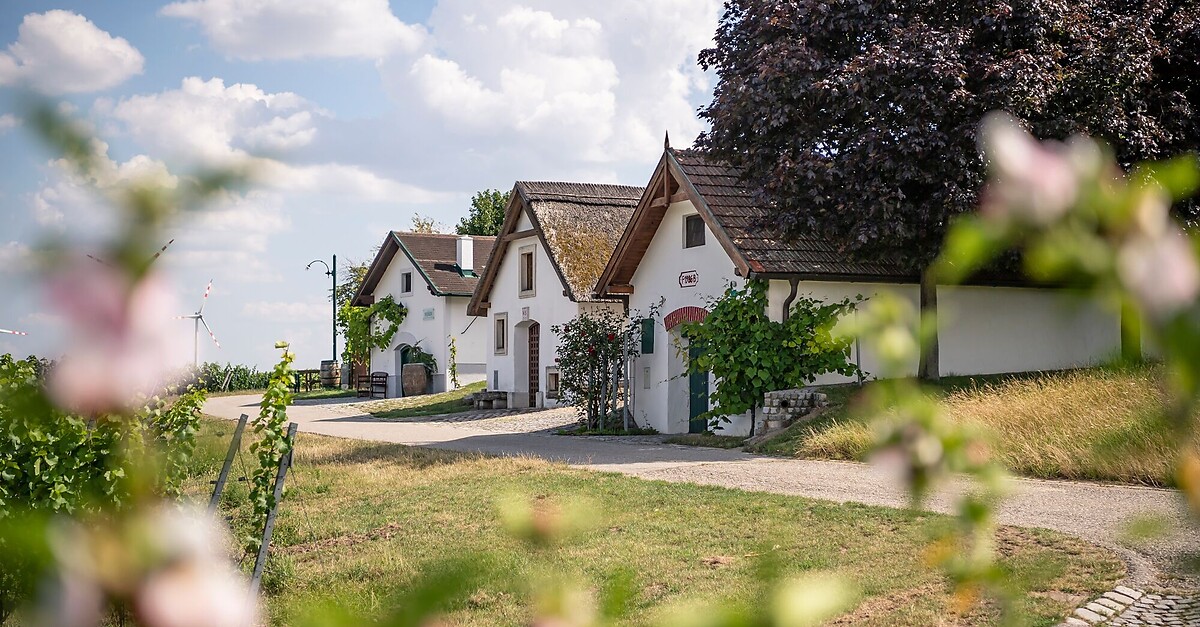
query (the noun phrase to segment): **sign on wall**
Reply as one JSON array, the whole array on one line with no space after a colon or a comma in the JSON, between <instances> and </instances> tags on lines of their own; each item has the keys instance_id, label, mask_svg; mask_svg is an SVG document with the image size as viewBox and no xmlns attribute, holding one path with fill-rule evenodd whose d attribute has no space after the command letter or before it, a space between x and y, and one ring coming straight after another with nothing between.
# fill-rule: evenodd
<instances>
[{"instance_id":1,"label":"sign on wall","mask_svg":"<svg viewBox=\"0 0 1200 627\"><path fill-rule=\"evenodd\" d=\"M524 321L528 321L530 318L530 307L524 307L521 309L522 319Z\"/></svg>"},{"instance_id":2,"label":"sign on wall","mask_svg":"<svg viewBox=\"0 0 1200 627\"><path fill-rule=\"evenodd\" d=\"M427 308L423 310L423 320L433 320L434 318L435 312L434 308Z\"/></svg>"},{"instance_id":3,"label":"sign on wall","mask_svg":"<svg viewBox=\"0 0 1200 627\"><path fill-rule=\"evenodd\" d=\"M695 287L699 282L699 276L697 270L688 270L680 273L678 281L681 288Z\"/></svg>"}]
</instances>

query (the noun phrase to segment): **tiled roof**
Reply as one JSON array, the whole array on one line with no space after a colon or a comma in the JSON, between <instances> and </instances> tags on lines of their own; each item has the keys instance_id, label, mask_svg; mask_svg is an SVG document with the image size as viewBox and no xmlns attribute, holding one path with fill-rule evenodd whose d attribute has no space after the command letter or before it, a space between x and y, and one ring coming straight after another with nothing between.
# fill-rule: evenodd
<instances>
[{"instance_id":1,"label":"tiled roof","mask_svg":"<svg viewBox=\"0 0 1200 627\"><path fill-rule=\"evenodd\" d=\"M643 192L643 187L604 184L518 181L516 186L535 218L535 224L541 231L553 261L566 282L573 299L577 301L595 300L592 289L609 259Z\"/></svg>"},{"instance_id":2,"label":"tiled roof","mask_svg":"<svg viewBox=\"0 0 1200 627\"><path fill-rule=\"evenodd\" d=\"M496 240L496 237L473 236L473 276L464 276L457 266L457 241L460 236L453 234L427 234L394 231L394 236L401 242L420 270L428 279L440 294L449 295L471 295L483 271Z\"/></svg>"},{"instance_id":3,"label":"tiled roof","mask_svg":"<svg viewBox=\"0 0 1200 627\"><path fill-rule=\"evenodd\" d=\"M694 150L672 150L674 159L710 210L714 218L745 259L751 270L758 273L819 276L823 275L889 279L916 278L896 265L883 263L863 263L849 261L830 244L815 238L784 239L760 223L770 210L755 201L751 189L742 180L737 170Z\"/></svg>"}]
</instances>

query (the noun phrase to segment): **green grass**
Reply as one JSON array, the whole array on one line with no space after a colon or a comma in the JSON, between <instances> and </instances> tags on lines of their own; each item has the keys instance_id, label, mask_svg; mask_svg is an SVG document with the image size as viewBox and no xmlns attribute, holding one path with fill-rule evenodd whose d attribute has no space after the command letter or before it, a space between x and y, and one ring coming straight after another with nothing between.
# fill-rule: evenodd
<instances>
[{"instance_id":1,"label":"green grass","mask_svg":"<svg viewBox=\"0 0 1200 627\"><path fill-rule=\"evenodd\" d=\"M635 427L628 430L621 428L587 429L575 427L561 429L556 432L557 435L576 436L625 436L648 435L659 435L658 431L652 428L645 428Z\"/></svg>"},{"instance_id":2,"label":"green grass","mask_svg":"<svg viewBox=\"0 0 1200 627\"><path fill-rule=\"evenodd\" d=\"M646 624L668 607L698 599L756 604L765 598L757 575L762 558L769 557L787 575L827 571L850 579L860 592L859 601L841 623L860 625L995 625L995 608L982 607L956 617L949 609L951 593L947 579L927 569L921 557L934 535L954 524L950 518L938 515L696 485L659 482L584 470L527 458L498 458L301 434L277 523L268 575L264 580L270 623L280 625L301 623L315 605L336 604L357 615L374 615L391 607L388 601L445 560L462 559L486 571L475 590L451 607L445 625L530 625L534 603L527 584L538 580L597 582L618 571L632 574L632 595L624 625ZM1054 532L1003 528L997 539L1011 583L1026 592L1018 601L1036 625L1054 625L1077 603L1109 588L1123 575L1122 563L1104 550ZM498 502L508 495L556 508L587 502L586 531L560 546L535 551L505 532L498 520ZM232 423L216 420L204 422L191 490L205 495L221 461ZM245 483L231 482L221 505L239 535L252 532L244 526L249 509Z\"/></svg>"},{"instance_id":3,"label":"green grass","mask_svg":"<svg viewBox=\"0 0 1200 627\"><path fill-rule=\"evenodd\" d=\"M673 436L665 440L666 443L693 446L698 446L728 449L740 448L744 445L747 438L742 436L724 436L712 434L710 431L703 433L692 433Z\"/></svg>"},{"instance_id":4,"label":"green grass","mask_svg":"<svg viewBox=\"0 0 1200 627\"><path fill-rule=\"evenodd\" d=\"M357 393L354 389L346 390L338 388L331 388L327 389L316 389L309 391L301 392L294 395L294 400L326 399L355 397Z\"/></svg>"},{"instance_id":5,"label":"green grass","mask_svg":"<svg viewBox=\"0 0 1200 627\"><path fill-rule=\"evenodd\" d=\"M1161 417L1165 400L1158 383L1161 366L1145 365L982 377L948 377L939 382L945 410L952 419L977 427L989 440L992 452L1013 472L1032 477L1111 481L1158 486L1175 485L1171 470L1177 447ZM860 460L869 451L875 435L870 422L852 410L857 387L841 386L829 389L831 405L810 423L792 425L777 437L754 447L755 452L809 458Z\"/></svg>"},{"instance_id":6,"label":"green grass","mask_svg":"<svg viewBox=\"0 0 1200 627\"><path fill-rule=\"evenodd\" d=\"M465 402L465 398L471 394L485 390L486 382L477 382L449 392L394 399L390 399L371 402L368 406L368 410L375 418L392 419L437 415L469 411L473 408Z\"/></svg>"}]
</instances>

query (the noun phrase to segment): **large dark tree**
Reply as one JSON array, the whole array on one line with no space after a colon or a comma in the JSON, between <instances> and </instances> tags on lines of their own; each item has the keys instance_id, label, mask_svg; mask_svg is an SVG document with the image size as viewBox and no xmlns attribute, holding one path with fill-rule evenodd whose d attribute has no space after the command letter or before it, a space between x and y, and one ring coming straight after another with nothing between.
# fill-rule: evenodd
<instances>
[{"instance_id":1,"label":"large dark tree","mask_svg":"<svg viewBox=\"0 0 1200 627\"><path fill-rule=\"evenodd\" d=\"M1122 165L1196 149L1200 132L1200 12L1197 1L1037 0L837 0L728 0L713 48L702 52L699 62L719 76L712 103L700 112L712 125L697 145L741 168L764 200L777 206L769 224L790 236L817 236L833 242L848 258L889 260L922 277L922 311L936 308L936 291L925 268L937 253L950 219L975 208L985 169L976 148L976 129L988 110L1005 110L1026 121L1036 136L1059 139L1080 131L1109 141ZM936 347L922 359L921 375L937 378Z\"/></svg>"},{"instance_id":2,"label":"large dark tree","mask_svg":"<svg viewBox=\"0 0 1200 627\"><path fill-rule=\"evenodd\" d=\"M489 189L478 192L471 198L471 206L467 216L461 219L456 229L457 233L461 235L496 236L499 232L503 225L511 191L504 192Z\"/></svg>"}]
</instances>

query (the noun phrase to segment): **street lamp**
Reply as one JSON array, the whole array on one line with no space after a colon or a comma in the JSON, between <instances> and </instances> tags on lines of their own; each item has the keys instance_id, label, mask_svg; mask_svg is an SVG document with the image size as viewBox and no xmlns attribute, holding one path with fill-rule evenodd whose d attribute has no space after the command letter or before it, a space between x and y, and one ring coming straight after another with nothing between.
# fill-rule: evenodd
<instances>
[{"instance_id":1,"label":"street lamp","mask_svg":"<svg viewBox=\"0 0 1200 627\"><path fill-rule=\"evenodd\" d=\"M337 266L335 254L332 258L333 263L332 267L324 261L319 259L309 262L306 266L306 271L310 269L315 263L320 263L326 267L326 275L331 276L332 288L331 294L332 310L332 345L333 349L332 358L333 363L337 363L337 331L336 327L337 315L337 311L336 288L337 290L336 273Z\"/></svg>"}]
</instances>

